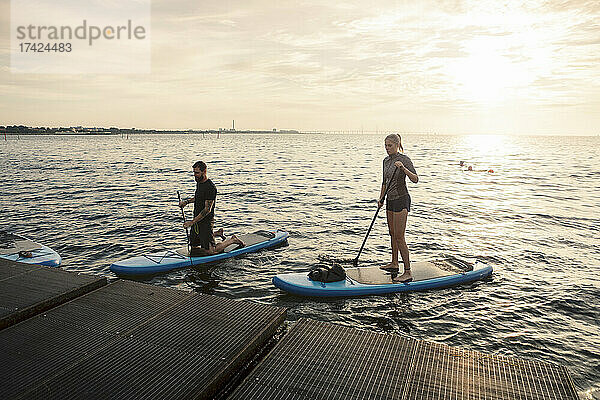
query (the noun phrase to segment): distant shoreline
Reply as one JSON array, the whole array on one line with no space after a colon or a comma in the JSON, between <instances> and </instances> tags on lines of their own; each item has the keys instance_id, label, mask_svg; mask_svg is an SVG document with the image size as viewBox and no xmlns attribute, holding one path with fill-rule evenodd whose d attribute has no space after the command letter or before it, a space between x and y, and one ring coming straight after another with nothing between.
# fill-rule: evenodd
<instances>
[{"instance_id":1,"label":"distant shoreline","mask_svg":"<svg viewBox=\"0 0 600 400\"><path fill-rule=\"evenodd\" d=\"M132 135L217 135L256 134L284 135L295 134L305 135L316 134L321 135L328 134L351 135L386 135L395 131L373 131L351 130L309 131L287 130L234 130L230 129L216 130L169 130L106 128L83 128L79 127L73 128L36 128L21 126L0 126L0 137L6 136L118 136L126 137ZM539 137L549 136L554 137L600 137L600 134L592 135L570 134L558 135L560 134L489 134L467 133L460 134L452 133L424 132L400 132L401 135L416 135L457 136L509 136L522 137L526 136Z\"/></svg>"},{"instance_id":2,"label":"distant shoreline","mask_svg":"<svg viewBox=\"0 0 600 400\"><path fill-rule=\"evenodd\" d=\"M143 134L147 135L180 134L190 134L197 135L214 134L218 135L223 134L309 134L321 133L319 132L302 132L294 130L266 131L268 130L231 130L217 131L213 130L201 131L185 131L153 130L124 129L112 130L76 131L61 130L51 128L47 129L28 128L21 130L5 130L0 127L0 135L11 135L42 136L46 135L69 136L115 136L138 135Z\"/></svg>"},{"instance_id":3,"label":"distant shoreline","mask_svg":"<svg viewBox=\"0 0 600 400\"><path fill-rule=\"evenodd\" d=\"M112 132L66 132L62 131L58 132L5 132L0 129L0 138L4 136L63 136L123 136L121 137L136 135L221 135L254 134L277 135L324 135L328 134L343 135L386 135L392 132L363 132L354 130L346 131L256 131L252 130L236 131L156 131L149 131L143 130ZM440 135L440 134L424 132L413 132L407 133L403 132L402 135ZM453 134L442 134L442 136L456 136Z\"/></svg>"}]
</instances>

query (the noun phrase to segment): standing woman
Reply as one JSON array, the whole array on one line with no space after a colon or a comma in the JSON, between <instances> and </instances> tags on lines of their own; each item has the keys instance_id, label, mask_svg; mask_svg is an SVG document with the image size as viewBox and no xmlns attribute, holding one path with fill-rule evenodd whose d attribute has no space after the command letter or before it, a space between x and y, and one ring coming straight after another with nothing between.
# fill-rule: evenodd
<instances>
[{"instance_id":1,"label":"standing woman","mask_svg":"<svg viewBox=\"0 0 600 400\"><path fill-rule=\"evenodd\" d=\"M388 185L386 206L388 227L391 238L392 260L388 265L379 268L392 273L399 273L398 251L400 253L404 267L403 274L394 278L393 281L406 283L413 280L410 267L409 252L405 239L405 231L408 213L410 211L411 199L406 184L406 176L414 183L418 183L418 176L412 162L408 156L404 155L400 136L396 134L389 134L385 140L385 147L388 155L383 161L383 179L378 207L383 207L383 198L386 191L386 185Z\"/></svg>"}]
</instances>

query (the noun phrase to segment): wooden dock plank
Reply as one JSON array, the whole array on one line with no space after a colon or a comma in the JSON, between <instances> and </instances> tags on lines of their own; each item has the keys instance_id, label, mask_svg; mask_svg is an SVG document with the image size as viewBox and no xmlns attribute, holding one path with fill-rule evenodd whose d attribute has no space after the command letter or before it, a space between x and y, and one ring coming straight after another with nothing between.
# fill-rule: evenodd
<instances>
[{"instance_id":1,"label":"wooden dock plank","mask_svg":"<svg viewBox=\"0 0 600 400\"><path fill-rule=\"evenodd\" d=\"M231 395L229 399L393 399L442 399L481 400L520 399L524 400L545 399L579 399L566 368L552 364L487 354L425 341L408 339L400 336L371 333L321 322L301 319L286 335Z\"/></svg>"},{"instance_id":2,"label":"wooden dock plank","mask_svg":"<svg viewBox=\"0 0 600 400\"><path fill-rule=\"evenodd\" d=\"M94 290L106 284L106 278L63 271L62 269L20 263L0 258L0 330L77 297Z\"/></svg>"},{"instance_id":3,"label":"wooden dock plank","mask_svg":"<svg viewBox=\"0 0 600 400\"><path fill-rule=\"evenodd\" d=\"M386 399L401 395L406 381L398 377L398 372L406 370L410 362L415 341L397 336L383 335L310 320L301 320L277 345L232 395L231 399L257 398L332 399Z\"/></svg>"},{"instance_id":4,"label":"wooden dock plank","mask_svg":"<svg viewBox=\"0 0 600 400\"><path fill-rule=\"evenodd\" d=\"M0 331L0 347L3 353L0 365L0 374L3 378L3 382L0 386L0 399L14 399L25 390L51 376L56 372L69 367L74 361L84 357L99 348L111 342L115 338L109 334L85 329L77 329L71 325L42 316L37 316Z\"/></svg>"}]
</instances>

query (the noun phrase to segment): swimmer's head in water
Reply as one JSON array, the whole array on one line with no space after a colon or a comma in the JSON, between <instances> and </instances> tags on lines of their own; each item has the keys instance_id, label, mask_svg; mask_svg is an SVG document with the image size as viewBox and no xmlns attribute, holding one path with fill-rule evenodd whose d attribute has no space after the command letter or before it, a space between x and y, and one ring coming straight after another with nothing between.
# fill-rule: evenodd
<instances>
[{"instance_id":1,"label":"swimmer's head in water","mask_svg":"<svg viewBox=\"0 0 600 400\"><path fill-rule=\"evenodd\" d=\"M472 171L473 170L472 166L468 166L468 171Z\"/></svg>"}]
</instances>

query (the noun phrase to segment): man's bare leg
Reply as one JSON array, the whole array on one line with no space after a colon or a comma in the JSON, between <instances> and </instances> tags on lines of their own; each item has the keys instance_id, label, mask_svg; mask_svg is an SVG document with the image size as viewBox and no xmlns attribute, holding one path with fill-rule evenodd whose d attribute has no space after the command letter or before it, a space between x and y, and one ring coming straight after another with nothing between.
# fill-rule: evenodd
<instances>
[{"instance_id":1,"label":"man's bare leg","mask_svg":"<svg viewBox=\"0 0 600 400\"><path fill-rule=\"evenodd\" d=\"M224 237L224 232L223 228L221 228L213 232L213 236L216 237L220 237L224 242L226 239L225 235Z\"/></svg>"},{"instance_id":2,"label":"man's bare leg","mask_svg":"<svg viewBox=\"0 0 600 400\"><path fill-rule=\"evenodd\" d=\"M232 244L237 244L243 246L243 242L239 239L238 239L236 235L232 235L230 238L223 241L218 244L212 248L213 254L218 254L222 252L228 246Z\"/></svg>"},{"instance_id":3,"label":"man's bare leg","mask_svg":"<svg viewBox=\"0 0 600 400\"><path fill-rule=\"evenodd\" d=\"M230 238L223 241L207 250L203 248L199 247L192 247L194 256L198 257L199 256L208 256L218 254L224 251L226 247L232 244L236 244L244 246L243 242L234 235L233 234Z\"/></svg>"}]
</instances>

